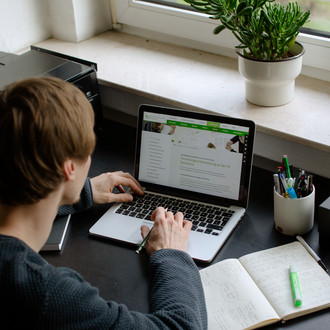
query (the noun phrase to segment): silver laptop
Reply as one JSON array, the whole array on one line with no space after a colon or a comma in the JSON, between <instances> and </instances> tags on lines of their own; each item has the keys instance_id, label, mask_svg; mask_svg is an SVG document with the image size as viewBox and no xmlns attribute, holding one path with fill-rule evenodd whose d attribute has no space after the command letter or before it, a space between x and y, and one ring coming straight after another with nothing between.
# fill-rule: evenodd
<instances>
[{"instance_id":1,"label":"silver laptop","mask_svg":"<svg viewBox=\"0 0 330 330\"><path fill-rule=\"evenodd\" d=\"M172 212L182 211L185 217L194 223L190 234L187 251L195 260L208 262L212 260L245 213L248 202L252 165L255 125L252 121L215 115L148 105L141 105L139 109L137 131L135 163L135 178L141 183L145 193L143 197L134 195L133 201L128 203L115 203L90 229L90 234L138 245L142 242L140 228L143 223L151 228L153 224L150 217L154 209L160 205Z\"/></svg>"}]
</instances>

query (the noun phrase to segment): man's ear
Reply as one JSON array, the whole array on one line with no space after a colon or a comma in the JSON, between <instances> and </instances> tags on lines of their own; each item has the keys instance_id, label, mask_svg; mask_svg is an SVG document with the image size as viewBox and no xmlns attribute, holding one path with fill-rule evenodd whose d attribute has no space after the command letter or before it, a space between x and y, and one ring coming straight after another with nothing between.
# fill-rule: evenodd
<instances>
[{"instance_id":1,"label":"man's ear","mask_svg":"<svg viewBox=\"0 0 330 330\"><path fill-rule=\"evenodd\" d=\"M63 172L65 176L66 180L67 181L71 181L75 179L76 172L75 169L75 164L72 159L67 159L63 164Z\"/></svg>"}]
</instances>

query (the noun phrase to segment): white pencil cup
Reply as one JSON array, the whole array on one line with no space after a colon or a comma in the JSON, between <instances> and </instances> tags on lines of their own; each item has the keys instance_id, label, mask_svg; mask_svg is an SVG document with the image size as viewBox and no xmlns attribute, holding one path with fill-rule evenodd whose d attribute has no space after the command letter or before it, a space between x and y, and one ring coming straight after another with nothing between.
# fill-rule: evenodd
<instances>
[{"instance_id":1,"label":"white pencil cup","mask_svg":"<svg viewBox=\"0 0 330 330\"><path fill-rule=\"evenodd\" d=\"M313 185L313 192L307 196L297 199L286 198L282 196L274 189L274 216L275 228L280 232L286 235L302 235L308 232L313 228L314 222L315 189Z\"/></svg>"}]
</instances>

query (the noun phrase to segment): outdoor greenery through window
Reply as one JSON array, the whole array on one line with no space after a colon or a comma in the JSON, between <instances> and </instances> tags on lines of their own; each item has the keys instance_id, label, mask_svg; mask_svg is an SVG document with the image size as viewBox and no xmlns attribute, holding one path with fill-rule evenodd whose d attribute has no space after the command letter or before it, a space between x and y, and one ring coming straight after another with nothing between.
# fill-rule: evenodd
<instances>
[{"instance_id":1,"label":"outdoor greenery through window","mask_svg":"<svg viewBox=\"0 0 330 330\"><path fill-rule=\"evenodd\" d=\"M307 22L302 30L302 32L321 36L330 37L330 0L297 0L300 7L304 10L311 10L310 20L311 21ZM177 7L189 10L194 10L183 0L143 0L146 2L150 2L165 5ZM295 0L278 0L278 2L286 4Z\"/></svg>"}]
</instances>

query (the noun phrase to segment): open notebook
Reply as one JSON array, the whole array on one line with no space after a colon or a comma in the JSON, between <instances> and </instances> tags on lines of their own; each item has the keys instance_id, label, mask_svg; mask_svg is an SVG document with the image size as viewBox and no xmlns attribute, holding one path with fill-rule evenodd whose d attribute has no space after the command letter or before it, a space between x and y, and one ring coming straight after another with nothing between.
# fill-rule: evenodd
<instances>
[{"instance_id":1,"label":"open notebook","mask_svg":"<svg viewBox=\"0 0 330 330\"><path fill-rule=\"evenodd\" d=\"M115 204L90 228L90 234L105 237L138 245L142 241L140 230L142 223L152 227L150 216L156 206L163 206L172 212L180 211L184 213L185 217L193 222L193 227L189 238L187 252L196 260L210 262L214 257L245 213L248 202L255 131L255 125L252 121L162 107L142 105L139 109L135 162L135 176L144 188L145 194L143 198L135 196L133 203Z\"/></svg>"}]
</instances>

